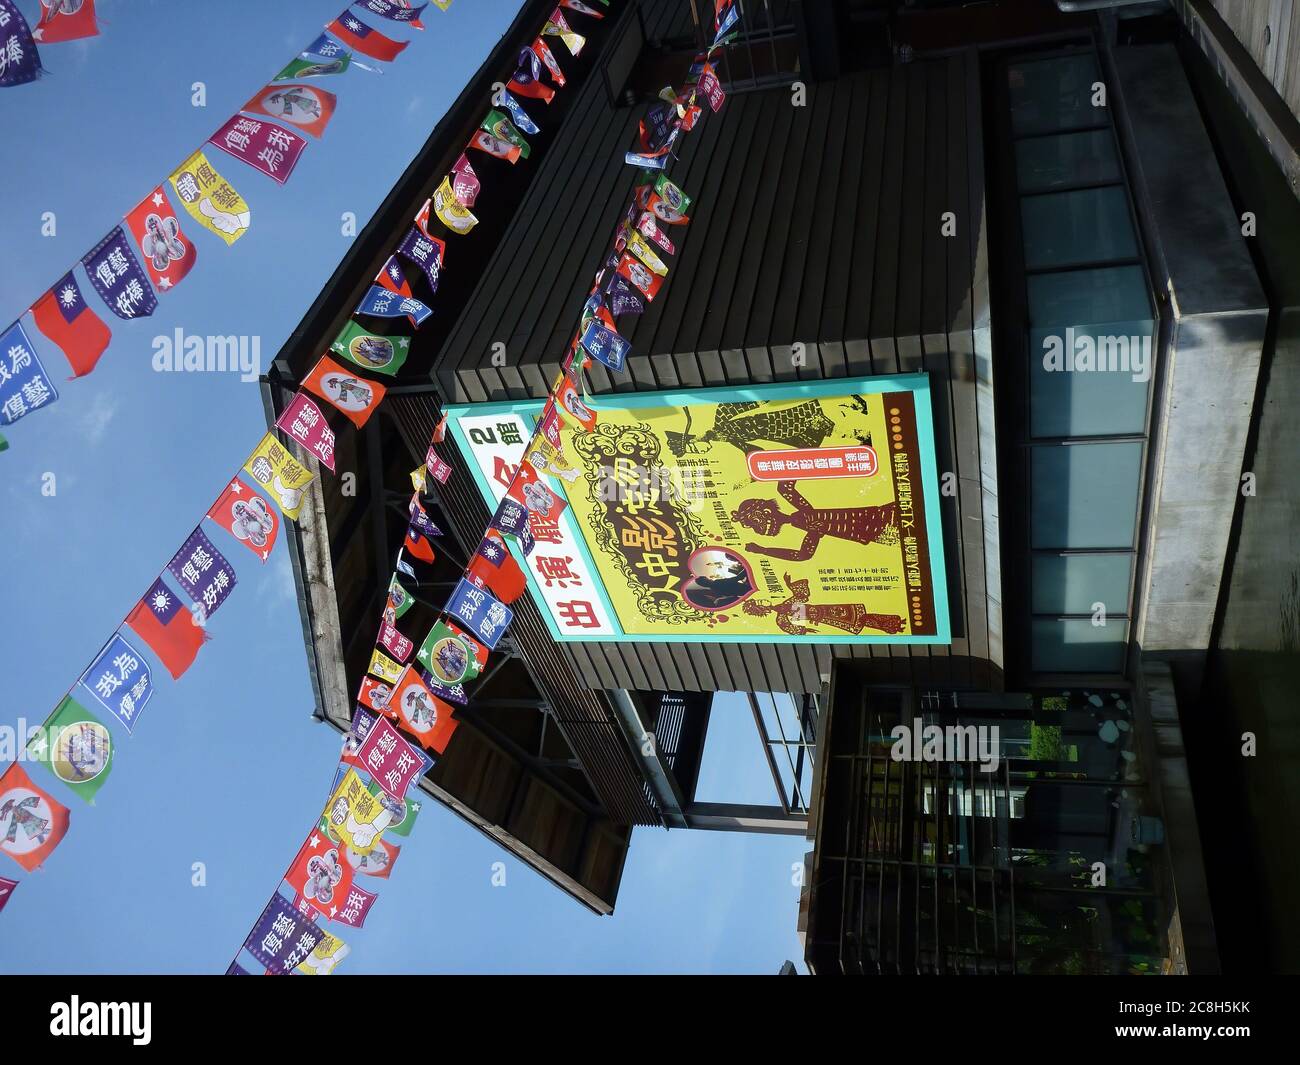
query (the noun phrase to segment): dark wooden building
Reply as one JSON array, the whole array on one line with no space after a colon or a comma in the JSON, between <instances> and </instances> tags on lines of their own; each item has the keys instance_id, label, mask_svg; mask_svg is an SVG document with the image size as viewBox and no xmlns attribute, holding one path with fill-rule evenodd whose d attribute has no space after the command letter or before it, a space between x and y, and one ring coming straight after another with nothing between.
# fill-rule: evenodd
<instances>
[{"instance_id":1,"label":"dark wooden building","mask_svg":"<svg viewBox=\"0 0 1300 1065\"><path fill-rule=\"evenodd\" d=\"M670 174L697 202L663 294L643 316L619 322L633 349L625 375L592 372L593 402L624 392L909 373L930 377L952 641L947 645L557 643L525 595L500 664L478 681L454 743L424 787L595 910L612 910L633 825L804 831L810 804L817 838L804 914L816 969L1036 969L1156 964L1214 967L1196 823L1179 742L1177 701L1196 680L1214 615L1267 309L1175 47L1179 24L1170 13L1069 14L1042 0L908 4L874 0L740 0L743 31L719 63L728 103L686 139ZM701 0L612 0L606 20L574 26L590 38L579 59L561 56L569 84L537 116L531 159L513 168L483 166L477 228L450 239L441 286L396 387L364 432L340 436L339 470L356 473L354 495L328 475L315 483L292 543L320 718L346 729L404 527L409 484L444 405L545 397L636 175L624 162L648 100L682 74L712 27ZM419 205L441 180L555 0L530 3L428 140L275 361L266 381L268 415L278 412L347 318ZM789 697L799 709L799 754L823 743L811 805L798 787L770 808L711 807L694 799L713 692ZM889 767L879 744L913 710L934 721L1004 723L1003 776L959 787L929 766ZM437 491L437 521L450 533L410 631L421 636L490 518L461 455L445 447L455 475ZM1140 865L1105 916L1109 940L1070 917L1077 938L1059 949L1022 941L1024 917L1059 926L1077 860ZM1045 373L1044 343L1065 330L1100 342L1115 333L1133 344L1123 375ZM1132 859L1123 840L1157 821L1165 842L1139 841L1159 858ZM879 916L885 901L916 925L906 936ZM870 886L865 868L903 878Z\"/></svg>"}]
</instances>

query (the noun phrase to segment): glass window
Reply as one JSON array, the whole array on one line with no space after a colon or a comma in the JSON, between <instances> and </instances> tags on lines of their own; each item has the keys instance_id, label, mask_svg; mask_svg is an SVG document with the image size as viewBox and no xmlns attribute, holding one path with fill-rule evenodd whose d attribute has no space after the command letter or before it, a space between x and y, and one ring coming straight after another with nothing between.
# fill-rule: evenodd
<instances>
[{"instance_id":1,"label":"glass window","mask_svg":"<svg viewBox=\"0 0 1300 1065\"><path fill-rule=\"evenodd\" d=\"M1138 250L1124 189L1118 186L1023 197L1021 201L1025 264L1030 270L1136 257Z\"/></svg>"},{"instance_id":2,"label":"glass window","mask_svg":"<svg viewBox=\"0 0 1300 1065\"><path fill-rule=\"evenodd\" d=\"M1031 541L1034 548L1132 548L1141 466L1141 442L1099 442L1032 447L1031 466Z\"/></svg>"},{"instance_id":3,"label":"glass window","mask_svg":"<svg viewBox=\"0 0 1300 1065\"><path fill-rule=\"evenodd\" d=\"M1008 67L1008 84L1011 107L1013 133L1018 136L1075 128L1106 125L1109 121L1103 109L1092 106L1093 85L1101 79L1093 53L1082 54L1016 63Z\"/></svg>"},{"instance_id":4,"label":"glass window","mask_svg":"<svg viewBox=\"0 0 1300 1065\"><path fill-rule=\"evenodd\" d=\"M1047 191L1054 188L1121 181L1121 173L1111 131L1105 128L1082 132L1030 138L1016 142L1015 149L1019 192L1023 193Z\"/></svg>"},{"instance_id":5,"label":"glass window","mask_svg":"<svg viewBox=\"0 0 1300 1065\"><path fill-rule=\"evenodd\" d=\"M1098 602L1103 604L1108 614L1126 614L1128 609L1131 556L1127 554L1106 555L1090 554L1062 556L1033 555L1031 576L1032 612L1042 614L1090 614Z\"/></svg>"},{"instance_id":6,"label":"glass window","mask_svg":"<svg viewBox=\"0 0 1300 1065\"><path fill-rule=\"evenodd\" d=\"M1090 619L1055 620L1036 618L1032 620L1031 657L1032 669L1041 672L1078 672L1119 673L1123 671L1128 632L1128 622L1112 621L1103 626L1094 626Z\"/></svg>"}]
</instances>

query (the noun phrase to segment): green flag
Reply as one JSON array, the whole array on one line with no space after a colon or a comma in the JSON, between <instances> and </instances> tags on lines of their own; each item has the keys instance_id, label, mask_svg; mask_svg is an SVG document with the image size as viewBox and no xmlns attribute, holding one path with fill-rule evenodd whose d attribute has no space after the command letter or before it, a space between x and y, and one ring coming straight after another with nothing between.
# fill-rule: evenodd
<instances>
[{"instance_id":1,"label":"green flag","mask_svg":"<svg viewBox=\"0 0 1300 1065\"><path fill-rule=\"evenodd\" d=\"M429 632L416 655L421 664L441 683L449 686L478 677L479 667L474 650L461 636L453 631L445 622L439 620Z\"/></svg>"},{"instance_id":2,"label":"green flag","mask_svg":"<svg viewBox=\"0 0 1300 1065\"><path fill-rule=\"evenodd\" d=\"M90 802L109 775L113 759L113 742L109 730L70 696L65 698L40 732L29 741L27 748L30 755L41 763L85 801Z\"/></svg>"},{"instance_id":3,"label":"green flag","mask_svg":"<svg viewBox=\"0 0 1300 1065\"><path fill-rule=\"evenodd\" d=\"M0 452L7 450L9 446L7 440L0 434Z\"/></svg>"},{"instance_id":4,"label":"green flag","mask_svg":"<svg viewBox=\"0 0 1300 1065\"><path fill-rule=\"evenodd\" d=\"M344 52L339 58L329 60L301 57L294 59L279 72L273 80L297 80L314 77L342 73L347 70L352 58L349 53Z\"/></svg>"},{"instance_id":5,"label":"green flag","mask_svg":"<svg viewBox=\"0 0 1300 1065\"><path fill-rule=\"evenodd\" d=\"M490 111L479 127L499 139L506 141L520 149L520 156L526 160L530 154L530 146L524 137L514 125L508 116L495 109Z\"/></svg>"},{"instance_id":6,"label":"green flag","mask_svg":"<svg viewBox=\"0 0 1300 1065\"><path fill-rule=\"evenodd\" d=\"M682 190L668 179L666 175L659 173L655 181L655 191L671 208L684 215L691 206L693 199L685 194Z\"/></svg>"},{"instance_id":7,"label":"green flag","mask_svg":"<svg viewBox=\"0 0 1300 1065\"><path fill-rule=\"evenodd\" d=\"M350 320L331 345L331 351L348 359L362 368L387 375L396 375L407 357L410 338L403 336L386 337L370 333L363 329L354 321Z\"/></svg>"},{"instance_id":8,"label":"green flag","mask_svg":"<svg viewBox=\"0 0 1300 1065\"><path fill-rule=\"evenodd\" d=\"M405 798L406 814L402 821L387 826L384 833L405 836L409 836L422 804L422 800L409 798ZM369 791L376 796L383 790L380 785L372 781L369 786Z\"/></svg>"},{"instance_id":9,"label":"green flag","mask_svg":"<svg viewBox=\"0 0 1300 1065\"><path fill-rule=\"evenodd\" d=\"M403 587L394 573L391 578L388 593L389 604L394 610L394 620L400 619L411 607L414 603L414 597Z\"/></svg>"}]
</instances>

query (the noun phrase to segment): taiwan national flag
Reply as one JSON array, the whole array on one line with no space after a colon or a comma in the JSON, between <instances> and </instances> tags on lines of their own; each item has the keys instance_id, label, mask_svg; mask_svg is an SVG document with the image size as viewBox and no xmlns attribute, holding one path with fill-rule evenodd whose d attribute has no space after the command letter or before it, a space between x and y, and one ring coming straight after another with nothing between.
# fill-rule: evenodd
<instances>
[{"instance_id":1,"label":"taiwan national flag","mask_svg":"<svg viewBox=\"0 0 1300 1065\"><path fill-rule=\"evenodd\" d=\"M526 577L516 561L498 536L490 533L480 545L467 570L468 574L475 583L485 586L503 603L510 604L519 598L526 589Z\"/></svg>"},{"instance_id":2,"label":"taiwan national flag","mask_svg":"<svg viewBox=\"0 0 1300 1065\"><path fill-rule=\"evenodd\" d=\"M82 3L69 3L64 0L42 0L42 13L37 26L32 32L33 38L42 44L57 43L96 36L99 32L95 16L95 0L86 0Z\"/></svg>"},{"instance_id":3,"label":"taiwan national flag","mask_svg":"<svg viewBox=\"0 0 1300 1065\"><path fill-rule=\"evenodd\" d=\"M73 377L79 377L90 373L112 339L109 328L86 304L73 274L70 271L31 307L35 323L40 332L59 347L73 369Z\"/></svg>"},{"instance_id":4,"label":"taiwan national flag","mask_svg":"<svg viewBox=\"0 0 1300 1065\"><path fill-rule=\"evenodd\" d=\"M204 628L196 623L190 611L182 606L181 597L170 589L159 577L146 595L128 616L127 623L139 637L145 641L162 661L174 679L179 679L193 662L206 637Z\"/></svg>"},{"instance_id":5,"label":"taiwan national flag","mask_svg":"<svg viewBox=\"0 0 1300 1065\"><path fill-rule=\"evenodd\" d=\"M357 51L378 60L391 61L404 50L409 42L398 42L387 37L372 28L346 10L340 16L326 26L326 30L341 40L346 45Z\"/></svg>"}]
</instances>

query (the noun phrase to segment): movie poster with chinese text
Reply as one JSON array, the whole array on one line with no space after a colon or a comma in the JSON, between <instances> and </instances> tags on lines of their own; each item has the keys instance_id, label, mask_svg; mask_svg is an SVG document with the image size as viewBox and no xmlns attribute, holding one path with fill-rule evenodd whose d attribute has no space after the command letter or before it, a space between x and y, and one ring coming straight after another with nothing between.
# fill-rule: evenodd
<instances>
[{"instance_id":1,"label":"movie poster with chinese text","mask_svg":"<svg viewBox=\"0 0 1300 1065\"><path fill-rule=\"evenodd\" d=\"M495 508L522 460L538 473L521 481L535 547L527 556L511 545L556 639L599 641L894 643L948 643L950 636L928 379L922 374L591 397L598 421L589 431L574 419L562 419L558 445L525 450L544 405L536 401L448 407L448 424L486 500Z\"/></svg>"}]
</instances>

